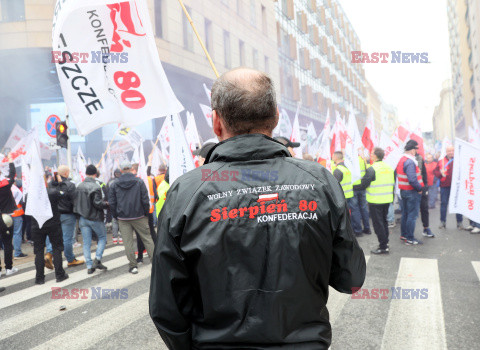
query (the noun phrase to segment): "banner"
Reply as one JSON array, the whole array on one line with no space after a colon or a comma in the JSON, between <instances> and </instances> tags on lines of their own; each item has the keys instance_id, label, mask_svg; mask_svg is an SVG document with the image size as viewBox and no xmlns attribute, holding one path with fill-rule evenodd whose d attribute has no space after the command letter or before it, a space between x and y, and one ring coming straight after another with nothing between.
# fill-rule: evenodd
<instances>
[{"instance_id":1,"label":"banner","mask_svg":"<svg viewBox=\"0 0 480 350\"><path fill-rule=\"evenodd\" d=\"M462 140L457 138L455 141L455 157L450 194L449 207L449 212L461 214L474 221L480 224L480 148Z\"/></svg>"},{"instance_id":2,"label":"banner","mask_svg":"<svg viewBox=\"0 0 480 350\"><path fill-rule=\"evenodd\" d=\"M18 142L28 134L27 131L26 131L17 124L16 124L13 129L9 136L9 137L3 148L4 149L9 148L7 149L11 149L15 147Z\"/></svg>"},{"instance_id":3,"label":"banner","mask_svg":"<svg viewBox=\"0 0 480 350\"><path fill-rule=\"evenodd\" d=\"M211 90L209 89L208 88L204 82L203 84L204 90L208 98L210 103L211 103Z\"/></svg>"},{"instance_id":4,"label":"banner","mask_svg":"<svg viewBox=\"0 0 480 350\"><path fill-rule=\"evenodd\" d=\"M159 140L162 152L166 157L168 161L169 158L170 140L170 136L173 130L173 127L172 120L171 116L167 116L164 121L162 125L162 127L157 137Z\"/></svg>"},{"instance_id":5,"label":"banner","mask_svg":"<svg viewBox=\"0 0 480 350\"><path fill-rule=\"evenodd\" d=\"M305 146L305 144L302 139L301 136L298 117L299 110L298 106L297 111L294 120L292 129L292 133L290 137L290 141L300 143L300 148L299 146L298 151L295 151L295 158L303 159L303 155Z\"/></svg>"},{"instance_id":6,"label":"banner","mask_svg":"<svg viewBox=\"0 0 480 350\"><path fill-rule=\"evenodd\" d=\"M131 128L121 128L119 132L120 135L127 141L128 141L133 148L138 148L143 141L142 137L135 129Z\"/></svg>"},{"instance_id":7,"label":"banner","mask_svg":"<svg viewBox=\"0 0 480 350\"><path fill-rule=\"evenodd\" d=\"M28 193L30 182L30 166L27 164L31 163L31 158L27 163L26 158L27 157L22 157L21 163L21 167L22 175L21 174L22 183L23 199L25 202L25 197Z\"/></svg>"},{"instance_id":8,"label":"banner","mask_svg":"<svg viewBox=\"0 0 480 350\"><path fill-rule=\"evenodd\" d=\"M189 146L192 151L195 150L197 145L200 147L201 143L199 137L199 135L195 120L193 113L187 111L187 124L185 130L185 136L189 145Z\"/></svg>"},{"instance_id":9,"label":"banner","mask_svg":"<svg viewBox=\"0 0 480 350\"><path fill-rule=\"evenodd\" d=\"M360 164L358 159L359 151L362 147L362 143L357 124L354 114L350 111L347 127L347 134L345 150L344 154L345 166L350 170L352 177L352 183L360 179L361 179L361 173Z\"/></svg>"},{"instance_id":10,"label":"banner","mask_svg":"<svg viewBox=\"0 0 480 350\"><path fill-rule=\"evenodd\" d=\"M171 149L171 154L169 167L170 171L170 185L179 177L189 171L195 168L191 151L187 143L179 115L174 115L176 116L167 117L170 121L171 125L173 125L173 131Z\"/></svg>"},{"instance_id":11,"label":"banner","mask_svg":"<svg viewBox=\"0 0 480 350\"><path fill-rule=\"evenodd\" d=\"M52 61L55 62L65 103L80 135L85 135L102 126L112 123L122 123L129 126L135 126L153 118L179 113L184 108L174 95L159 59L147 5L145 0L91 0L73 1L57 0L52 37Z\"/></svg>"},{"instance_id":12,"label":"banner","mask_svg":"<svg viewBox=\"0 0 480 350\"><path fill-rule=\"evenodd\" d=\"M273 136L280 136L288 138L292 133L292 125L290 119L286 110L282 108L279 115L279 119L278 123L276 127L273 131Z\"/></svg>"},{"instance_id":13,"label":"banner","mask_svg":"<svg viewBox=\"0 0 480 350\"><path fill-rule=\"evenodd\" d=\"M368 151L370 153L372 152L374 147L379 144L378 143L378 142L375 131L374 120L373 113L370 113L362 136L362 142L364 146Z\"/></svg>"},{"instance_id":14,"label":"banner","mask_svg":"<svg viewBox=\"0 0 480 350\"><path fill-rule=\"evenodd\" d=\"M213 114L211 107L207 106L203 104L199 104L201 108L203 114L209 127L211 128L213 127L212 120L212 112Z\"/></svg>"},{"instance_id":15,"label":"banner","mask_svg":"<svg viewBox=\"0 0 480 350\"><path fill-rule=\"evenodd\" d=\"M115 143L111 146L109 150L109 154L115 159L118 158L122 158L122 156L126 153L134 150L134 149L130 143L126 140L122 140Z\"/></svg>"}]
</instances>

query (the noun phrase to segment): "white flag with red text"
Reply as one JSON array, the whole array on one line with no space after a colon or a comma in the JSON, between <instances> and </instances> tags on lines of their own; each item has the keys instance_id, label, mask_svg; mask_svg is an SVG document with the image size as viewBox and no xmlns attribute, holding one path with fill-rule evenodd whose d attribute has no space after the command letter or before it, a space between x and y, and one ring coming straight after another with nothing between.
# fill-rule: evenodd
<instances>
[{"instance_id":1,"label":"white flag with red text","mask_svg":"<svg viewBox=\"0 0 480 350\"><path fill-rule=\"evenodd\" d=\"M379 144L378 143L378 142L375 130L373 113L371 113L368 118L365 127L362 137L362 142L364 146L368 151L370 153L372 152L374 147Z\"/></svg>"},{"instance_id":2,"label":"white flag with red text","mask_svg":"<svg viewBox=\"0 0 480 350\"><path fill-rule=\"evenodd\" d=\"M209 127L212 128L212 111L211 107L207 106L203 104L199 104L201 108L203 114Z\"/></svg>"},{"instance_id":3,"label":"white flag with red text","mask_svg":"<svg viewBox=\"0 0 480 350\"><path fill-rule=\"evenodd\" d=\"M173 135L172 140L169 166L170 172L170 181L171 185L178 177L195 168L193 161L192 153L188 144L186 140L183 127L179 115L169 117L171 118L171 123L173 126Z\"/></svg>"},{"instance_id":4,"label":"white flag with red text","mask_svg":"<svg viewBox=\"0 0 480 350\"><path fill-rule=\"evenodd\" d=\"M300 147L299 147L297 152L297 150L293 151L295 152L295 158L299 158L302 159L305 145L301 138L301 134L299 124L298 114L299 112L299 108L297 108L297 112L295 116L292 129L292 133L290 137L290 141L300 143Z\"/></svg>"}]
</instances>

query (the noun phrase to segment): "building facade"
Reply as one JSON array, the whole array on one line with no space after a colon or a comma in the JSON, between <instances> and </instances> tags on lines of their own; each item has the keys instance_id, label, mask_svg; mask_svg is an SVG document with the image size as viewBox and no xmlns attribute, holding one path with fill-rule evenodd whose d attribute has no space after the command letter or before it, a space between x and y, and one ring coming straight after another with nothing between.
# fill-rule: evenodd
<instances>
[{"instance_id":1,"label":"building facade","mask_svg":"<svg viewBox=\"0 0 480 350\"><path fill-rule=\"evenodd\" d=\"M442 85L442 89L440 93L440 100L439 104L435 108L434 113L432 118L433 130L433 141L441 141L447 136L450 140L454 140L455 136L454 101L454 89L453 91L451 80L445 80Z\"/></svg>"},{"instance_id":2,"label":"building facade","mask_svg":"<svg viewBox=\"0 0 480 350\"><path fill-rule=\"evenodd\" d=\"M365 73L361 64L351 64L351 51L360 50L360 41L337 0L309 0L303 1L281 0L276 2L275 11L279 49L280 82L282 101L282 105L293 114L300 105L300 114L322 124L329 109L331 117L337 112L344 116L352 105L356 115L364 120L367 112L365 81Z\"/></svg>"}]
</instances>

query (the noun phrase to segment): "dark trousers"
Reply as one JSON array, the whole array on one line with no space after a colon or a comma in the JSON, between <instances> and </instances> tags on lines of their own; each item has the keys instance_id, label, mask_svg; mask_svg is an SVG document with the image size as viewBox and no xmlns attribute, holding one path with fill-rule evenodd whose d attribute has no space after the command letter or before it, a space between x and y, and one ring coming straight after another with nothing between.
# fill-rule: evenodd
<instances>
[{"instance_id":1,"label":"dark trousers","mask_svg":"<svg viewBox=\"0 0 480 350\"><path fill-rule=\"evenodd\" d=\"M429 226L429 202L428 195L422 194L421 199L420 208L421 218L423 225L424 228L428 228Z\"/></svg>"},{"instance_id":2,"label":"dark trousers","mask_svg":"<svg viewBox=\"0 0 480 350\"><path fill-rule=\"evenodd\" d=\"M384 204L373 204L369 203L369 208L370 216L372 220L372 224L376 235L379 241L380 249L386 249L389 241L389 233L387 217L390 203Z\"/></svg>"},{"instance_id":3,"label":"dark trousers","mask_svg":"<svg viewBox=\"0 0 480 350\"><path fill-rule=\"evenodd\" d=\"M440 188L441 202L441 222L446 222L447 209L449 201L451 187L442 187ZM462 222L464 217L460 214L456 214L456 218L457 224Z\"/></svg>"},{"instance_id":4,"label":"dark trousers","mask_svg":"<svg viewBox=\"0 0 480 350\"><path fill-rule=\"evenodd\" d=\"M151 237L155 245L156 241L156 233L155 233L153 213L149 214L148 215L148 223ZM145 247L140 237L140 235L136 234L137 238L138 256L138 258L143 259L143 252L145 249Z\"/></svg>"},{"instance_id":5,"label":"dark trousers","mask_svg":"<svg viewBox=\"0 0 480 350\"><path fill-rule=\"evenodd\" d=\"M12 244L13 232L13 226L9 228L6 227L2 219L0 217L0 239L3 246L4 252L5 267L7 270L12 269L13 261L13 248ZM1 270L1 258L0 260L0 272Z\"/></svg>"},{"instance_id":6,"label":"dark trousers","mask_svg":"<svg viewBox=\"0 0 480 350\"><path fill-rule=\"evenodd\" d=\"M52 245L53 265L54 263L56 279L64 276L65 272L62 266L63 236L63 235L60 223L58 225L52 226L49 225L45 227L45 224L41 229L35 228L32 229L32 236L34 243L34 248L36 272L36 279L44 279L44 266L45 268L44 252L47 236L48 236Z\"/></svg>"},{"instance_id":7,"label":"dark trousers","mask_svg":"<svg viewBox=\"0 0 480 350\"><path fill-rule=\"evenodd\" d=\"M26 240L32 240L31 227L31 216L25 215L23 221L23 230L26 237Z\"/></svg>"}]
</instances>

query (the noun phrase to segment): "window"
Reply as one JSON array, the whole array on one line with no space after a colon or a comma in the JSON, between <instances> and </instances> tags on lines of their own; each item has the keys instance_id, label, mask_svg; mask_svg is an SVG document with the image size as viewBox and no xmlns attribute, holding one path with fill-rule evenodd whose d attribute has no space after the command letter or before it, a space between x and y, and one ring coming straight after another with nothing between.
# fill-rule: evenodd
<instances>
[{"instance_id":1,"label":"window","mask_svg":"<svg viewBox=\"0 0 480 350\"><path fill-rule=\"evenodd\" d=\"M245 44L241 39L239 42L239 52L240 66L245 66Z\"/></svg>"},{"instance_id":2,"label":"window","mask_svg":"<svg viewBox=\"0 0 480 350\"><path fill-rule=\"evenodd\" d=\"M225 66L226 68L230 68L231 66L231 58L230 41L230 37L229 32L228 32L224 30L223 34L224 42L224 50Z\"/></svg>"},{"instance_id":3,"label":"window","mask_svg":"<svg viewBox=\"0 0 480 350\"><path fill-rule=\"evenodd\" d=\"M3 22L25 21L25 11L24 0L0 0L0 13L1 15L0 20Z\"/></svg>"},{"instance_id":4,"label":"window","mask_svg":"<svg viewBox=\"0 0 480 350\"><path fill-rule=\"evenodd\" d=\"M155 20L155 35L160 38L165 38L165 33L164 29L165 19L167 18L165 10L165 0L155 0L154 6Z\"/></svg>"},{"instance_id":5,"label":"window","mask_svg":"<svg viewBox=\"0 0 480 350\"><path fill-rule=\"evenodd\" d=\"M268 35L267 17L267 14L265 6L262 5L261 7L262 21L262 26L263 34Z\"/></svg>"},{"instance_id":6,"label":"window","mask_svg":"<svg viewBox=\"0 0 480 350\"><path fill-rule=\"evenodd\" d=\"M222 4L223 4L228 7L229 7L229 0L221 0Z\"/></svg>"},{"instance_id":7,"label":"window","mask_svg":"<svg viewBox=\"0 0 480 350\"><path fill-rule=\"evenodd\" d=\"M253 64L253 68L258 70L259 68L259 64L258 51L255 49L254 48L252 52Z\"/></svg>"},{"instance_id":8,"label":"window","mask_svg":"<svg viewBox=\"0 0 480 350\"><path fill-rule=\"evenodd\" d=\"M242 17L243 17L243 10L242 1L244 0L238 0L236 1L237 5L237 14Z\"/></svg>"},{"instance_id":9,"label":"window","mask_svg":"<svg viewBox=\"0 0 480 350\"><path fill-rule=\"evenodd\" d=\"M205 45L207 50L212 57L213 55L213 40L212 27L212 23L210 20L206 19L205 19Z\"/></svg>"},{"instance_id":10,"label":"window","mask_svg":"<svg viewBox=\"0 0 480 350\"><path fill-rule=\"evenodd\" d=\"M266 55L265 58L265 73L270 74L269 58Z\"/></svg>"},{"instance_id":11,"label":"window","mask_svg":"<svg viewBox=\"0 0 480 350\"><path fill-rule=\"evenodd\" d=\"M182 11L183 35L183 40L184 48L189 51L193 52L193 30L187 18ZM186 6L187 12L191 15L192 15L191 10L192 9Z\"/></svg>"},{"instance_id":12,"label":"window","mask_svg":"<svg viewBox=\"0 0 480 350\"><path fill-rule=\"evenodd\" d=\"M250 22L252 26L256 27L256 13L255 4L255 0L251 0L250 3Z\"/></svg>"}]
</instances>

